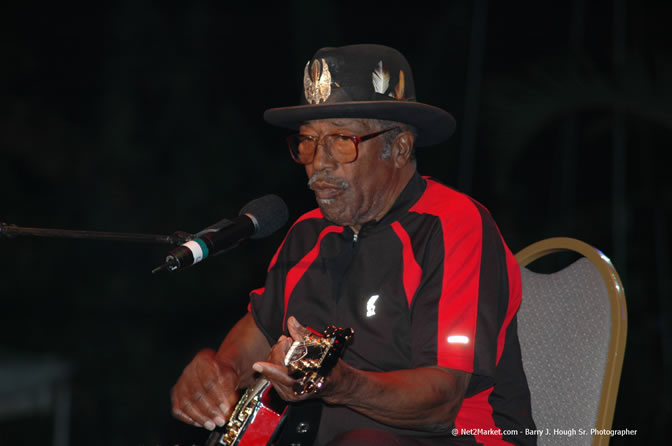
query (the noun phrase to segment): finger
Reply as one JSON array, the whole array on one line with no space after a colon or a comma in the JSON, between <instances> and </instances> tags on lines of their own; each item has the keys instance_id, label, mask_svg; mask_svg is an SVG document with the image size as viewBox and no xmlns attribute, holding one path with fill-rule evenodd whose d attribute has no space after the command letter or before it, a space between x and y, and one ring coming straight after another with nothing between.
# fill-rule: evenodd
<instances>
[{"instance_id":1,"label":"finger","mask_svg":"<svg viewBox=\"0 0 672 446\"><path fill-rule=\"evenodd\" d=\"M173 400L173 414L181 420L199 427L205 427L210 430L213 430L215 426L214 422L207 417L189 400L185 399L181 400ZM176 399L177 397L172 397Z\"/></svg>"},{"instance_id":2,"label":"finger","mask_svg":"<svg viewBox=\"0 0 672 446\"><path fill-rule=\"evenodd\" d=\"M211 364L214 370L211 378L202 380L210 405L216 407L218 410L216 415L228 419L238 400L239 377L233 370L227 367L220 367L214 360Z\"/></svg>"},{"instance_id":3,"label":"finger","mask_svg":"<svg viewBox=\"0 0 672 446\"><path fill-rule=\"evenodd\" d=\"M219 403L206 394L200 392L193 396L194 406L198 412L206 418L202 423L204 427L208 428L210 430L214 429L214 425L222 427L226 423L226 419L219 407Z\"/></svg>"},{"instance_id":4,"label":"finger","mask_svg":"<svg viewBox=\"0 0 672 446\"><path fill-rule=\"evenodd\" d=\"M210 396L209 402L212 407L216 406L219 411L215 411L214 417L221 419L212 419L219 427L221 422L229 418L238 400L238 392L234 390L235 391L228 390L237 387L230 384L226 378L220 376L216 384L213 381L204 387L210 388L209 394Z\"/></svg>"},{"instance_id":5,"label":"finger","mask_svg":"<svg viewBox=\"0 0 672 446\"><path fill-rule=\"evenodd\" d=\"M185 423L190 424L196 427L202 427L202 425L201 425L185 414L180 410L178 409L173 409L172 413L174 417Z\"/></svg>"},{"instance_id":6,"label":"finger","mask_svg":"<svg viewBox=\"0 0 672 446\"><path fill-rule=\"evenodd\" d=\"M290 316L287 323L291 337L296 341L300 341L304 339L308 335L310 334L310 331L304 327L297 321L295 317Z\"/></svg>"},{"instance_id":7,"label":"finger","mask_svg":"<svg viewBox=\"0 0 672 446\"><path fill-rule=\"evenodd\" d=\"M294 342L291 338L283 336L273 347L269 353L267 357L266 361L280 365L285 365L285 358L291 346Z\"/></svg>"},{"instance_id":8,"label":"finger","mask_svg":"<svg viewBox=\"0 0 672 446\"><path fill-rule=\"evenodd\" d=\"M273 363L265 362L255 362L252 368L256 371L260 373L274 385L279 384L286 386L291 386L294 384L295 380L288 375L286 368Z\"/></svg>"},{"instance_id":9,"label":"finger","mask_svg":"<svg viewBox=\"0 0 672 446\"><path fill-rule=\"evenodd\" d=\"M264 375L264 377L270 381L274 389L282 399L288 402L299 401L305 399L309 395L296 395L294 392L294 384L297 382L286 374L286 368L273 364L265 362L258 362L253 365L253 369Z\"/></svg>"},{"instance_id":10,"label":"finger","mask_svg":"<svg viewBox=\"0 0 672 446\"><path fill-rule=\"evenodd\" d=\"M283 400L287 402L294 402L299 401L305 399L305 395L298 395L294 393L293 386L286 386L279 383L274 383L273 388L279 397Z\"/></svg>"},{"instance_id":11,"label":"finger","mask_svg":"<svg viewBox=\"0 0 672 446\"><path fill-rule=\"evenodd\" d=\"M189 421L186 417L191 418L193 424L198 424L211 430L217 425L222 426L226 423L226 417L219 408L220 404L228 399L223 394L225 390L232 395L228 398L235 398L235 385L223 386L225 389L218 389L220 377L219 367L214 360L214 352L208 351L201 351L187 368L173 390L173 403L174 413L182 420ZM234 375L234 371L227 371Z\"/></svg>"},{"instance_id":12,"label":"finger","mask_svg":"<svg viewBox=\"0 0 672 446\"><path fill-rule=\"evenodd\" d=\"M228 385L225 378L219 373L219 369L214 362L209 366L199 370L199 380L200 388L196 390L191 399L197 407L200 413L208 416L210 421L218 426L223 426L230 413L231 400L235 395L235 386L231 392L232 386Z\"/></svg>"},{"instance_id":13,"label":"finger","mask_svg":"<svg viewBox=\"0 0 672 446\"><path fill-rule=\"evenodd\" d=\"M189 424L196 425L200 427L196 421L185 413L180 409L180 405L177 400L175 396L174 388L171 392L172 412L173 416L183 422Z\"/></svg>"}]
</instances>

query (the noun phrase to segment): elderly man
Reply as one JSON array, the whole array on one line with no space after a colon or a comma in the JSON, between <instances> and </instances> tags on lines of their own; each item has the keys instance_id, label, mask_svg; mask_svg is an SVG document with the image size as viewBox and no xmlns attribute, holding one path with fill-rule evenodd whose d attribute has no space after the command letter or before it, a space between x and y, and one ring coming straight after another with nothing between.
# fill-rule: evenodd
<instances>
[{"instance_id":1,"label":"elderly man","mask_svg":"<svg viewBox=\"0 0 672 446\"><path fill-rule=\"evenodd\" d=\"M533 427L528 388L522 367L515 318L522 297L519 268L487 210L467 196L417 173L413 146L432 145L449 137L455 126L452 116L443 110L416 101L412 73L404 57L396 50L375 44L320 49L304 68L302 105L266 110L265 119L272 124L299 130L288 139L292 159L304 166L319 207L296 220L270 264L265 287L252 292L249 311L230 331L217 352L202 350L184 370L172 393L174 415L185 422L212 429L225 423L238 399L238 390L251 385L256 375L263 375L281 398L298 408L297 401L309 399L323 410L315 444L443 445L448 444L534 444L536 439L523 433ZM320 330L331 324L354 328L355 337L319 391L297 396L283 359L293 341L303 339L308 327Z\"/></svg>"}]
</instances>

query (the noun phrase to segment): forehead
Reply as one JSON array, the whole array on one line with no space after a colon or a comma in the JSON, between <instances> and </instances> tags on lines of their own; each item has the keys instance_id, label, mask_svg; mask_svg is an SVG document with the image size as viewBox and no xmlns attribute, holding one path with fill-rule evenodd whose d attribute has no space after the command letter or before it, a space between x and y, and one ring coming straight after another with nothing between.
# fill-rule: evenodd
<instances>
[{"instance_id":1,"label":"forehead","mask_svg":"<svg viewBox=\"0 0 672 446\"><path fill-rule=\"evenodd\" d=\"M331 118L329 119L313 120L305 122L302 124L299 130L304 131L311 130L321 132L326 132L334 130L341 130L345 129L355 131L362 131L369 130L371 126L370 120L366 119L342 118Z\"/></svg>"}]
</instances>

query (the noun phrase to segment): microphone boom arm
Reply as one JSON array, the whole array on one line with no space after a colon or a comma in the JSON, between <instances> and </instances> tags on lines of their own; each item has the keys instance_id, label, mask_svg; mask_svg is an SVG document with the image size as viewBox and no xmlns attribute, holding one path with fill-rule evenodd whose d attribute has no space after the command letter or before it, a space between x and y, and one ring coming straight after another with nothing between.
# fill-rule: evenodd
<instances>
[{"instance_id":1,"label":"microphone boom arm","mask_svg":"<svg viewBox=\"0 0 672 446\"><path fill-rule=\"evenodd\" d=\"M0 222L0 238L3 237L11 238L17 236L29 236L59 238L65 238L118 241L123 241L179 245L194 238L196 236L181 231L177 231L171 235L128 233L74 230L21 227Z\"/></svg>"}]
</instances>

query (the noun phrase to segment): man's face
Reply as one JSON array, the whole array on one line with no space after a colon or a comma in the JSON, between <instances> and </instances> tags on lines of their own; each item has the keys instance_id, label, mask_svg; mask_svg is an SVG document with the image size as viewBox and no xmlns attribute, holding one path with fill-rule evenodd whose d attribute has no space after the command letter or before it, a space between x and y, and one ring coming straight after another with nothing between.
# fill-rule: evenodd
<instances>
[{"instance_id":1,"label":"man's face","mask_svg":"<svg viewBox=\"0 0 672 446\"><path fill-rule=\"evenodd\" d=\"M382 135L360 143L358 157L353 163L342 164L335 161L321 143L317 148L313 162L305 166L309 181L309 187L314 191L318 205L327 219L339 225L359 228L363 223L381 218L395 199L394 193L399 176L393 161L381 159L380 155L386 141ZM299 132L304 135L320 137L334 133L358 136L363 136L381 130L374 127L369 120L359 119L327 119L311 121L300 127Z\"/></svg>"}]
</instances>

